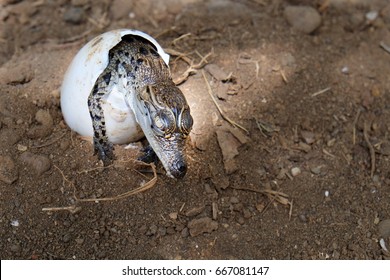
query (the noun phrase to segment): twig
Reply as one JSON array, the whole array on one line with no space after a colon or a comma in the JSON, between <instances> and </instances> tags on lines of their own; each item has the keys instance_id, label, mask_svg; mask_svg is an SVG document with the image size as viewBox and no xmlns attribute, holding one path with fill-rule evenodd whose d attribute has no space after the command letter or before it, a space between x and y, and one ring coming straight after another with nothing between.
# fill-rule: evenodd
<instances>
[{"instance_id":1,"label":"twig","mask_svg":"<svg viewBox=\"0 0 390 280\"><path fill-rule=\"evenodd\" d=\"M336 158L336 156L332 154L325 149L323 149L323 153L333 158Z\"/></svg>"},{"instance_id":2,"label":"twig","mask_svg":"<svg viewBox=\"0 0 390 280\"><path fill-rule=\"evenodd\" d=\"M81 199L76 196L76 188L74 184L68 179L66 177L61 169L55 165L54 166L61 174L63 178L67 183L73 187L73 195L75 200L75 204L70 206L61 207L57 207L43 208L42 211L55 211L66 210L71 212L79 210L76 205L81 202L91 202L108 201L112 201L122 199L139 193L147 190L151 188L156 184L157 180L157 174L155 165L153 163L145 165L151 166L154 175L152 179L146 183L134 189L129 191L112 197L94 198L89 198Z\"/></svg>"},{"instance_id":3,"label":"twig","mask_svg":"<svg viewBox=\"0 0 390 280\"><path fill-rule=\"evenodd\" d=\"M356 143L356 126L361 113L361 109L359 108L353 123L353 137L352 135L353 145L357 144Z\"/></svg>"},{"instance_id":4,"label":"twig","mask_svg":"<svg viewBox=\"0 0 390 280\"><path fill-rule=\"evenodd\" d=\"M319 91L312 94L311 93L311 97L314 97L318 95L326 92L330 90L331 88L332 87L328 87L324 89Z\"/></svg>"},{"instance_id":5,"label":"twig","mask_svg":"<svg viewBox=\"0 0 390 280\"><path fill-rule=\"evenodd\" d=\"M279 71L282 77L283 81L287 84L288 84L288 81L286 76L283 70L281 70Z\"/></svg>"},{"instance_id":6,"label":"twig","mask_svg":"<svg viewBox=\"0 0 390 280\"><path fill-rule=\"evenodd\" d=\"M81 207L74 205L70 205L72 206L62 207L52 207L42 208L42 211L68 211L74 214L75 213L79 212L81 209Z\"/></svg>"},{"instance_id":7,"label":"twig","mask_svg":"<svg viewBox=\"0 0 390 280\"><path fill-rule=\"evenodd\" d=\"M53 139L53 140L43 144L39 145L31 146L30 149L40 148L44 147L49 146L57 142L66 135L66 132L65 132L57 138Z\"/></svg>"},{"instance_id":8,"label":"twig","mask_svg":"<svg viewBox=\"0 0 390 280\"><path fill-rule=\"evenodd\" d=\"M187 37L192 35L192 33L188 33L184 34L180 36L177 38L176 38L172 41L172 45L176 46L177 42Z\"/></svg>"},{"instance_id":9,"label":"twig","mask_svg":"<svg viewBox=\"0 0 390 280\"><path fill-rule=\"evenodd\" d=\"M292 199L289 204L290 204L289 217L289 222L291 219L292 215L293 203L293 199Z\"/></svg>"},{"instance_id":10,"label":"twig","mask_svg":"<svg viewBox=\"0 0 390 280\"><path fill-rule=\"evenodd\" d=\"M243 130L247 133L249 134L249 131L242 126L233 121L228 117L225 115L223 111L218 104L213 95L211 87L205 75L204 69L203 71L202 69L202 74L208 89L208 92L213 101L222 117L227 121L234 127L237 127Z\"/></svg>"},{"instance_id":11,"label":"twig","mask_svg":"<svg viewBox=\"0 0 390 280\"><path fill-rule=\"evenodd\" d=\"M289 196L287 194L277 191L266 189L254 189L246 187L242 187L232 186L231 188L239 190L243 190L250 191L258 193L265 195L270 199L272 199L284 205L290 205L291 203L288 199Z\"/></svg>"},{"instance_id":12,"label":"twig","mask_svg":"<svg viewBox=\"0 0 390 280\"><path fill-rule=\"evenodd\" d=\"M203 57L199 63L195 64L191 63L193 62L191 61L190 65L184 73L179 77L174 80L174 82L177 86L178 85L182 83L187 80L189 76L194 74L198 72L196 71L204 67L208 62L207 63L207 58L212 55L212 51L205 56ZM183 56L182 59L186 61Z\"/></svg>"},{"instance_id":13,"label":"twig","mask_svg":"<svg viewBox=\"0 0 390 280\"><path fill-rule=\"evenodd\" d=\"M381 46L379 47L382 47L386 52L390 53L390 46L389 46L382 41L381 41L379 45Z\"/></svg>"},{"instance_id":14,"label":"twig","mask_svg":"<svg viewBox=\"0 0 390 280\"><path fill-rule=\"evenodd\" d=\"M375 161L376 163L375 156L375 152L374 148L369 140L368 131L368 125L366 121L364 124L364 128L363 132L364 136L364 139L369 149L371 161L371 169L370 176L373 177L375 172L376 167L375 166Z\"/></svg>"}]
</instances>

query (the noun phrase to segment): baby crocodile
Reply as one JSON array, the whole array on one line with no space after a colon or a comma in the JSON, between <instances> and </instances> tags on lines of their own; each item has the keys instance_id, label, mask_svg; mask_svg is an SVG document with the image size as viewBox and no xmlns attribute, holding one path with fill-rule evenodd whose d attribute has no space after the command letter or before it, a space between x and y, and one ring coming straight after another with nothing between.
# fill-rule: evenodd
<instances>
[{"instance_id":1,"label":"baby crocodile","mask_svg":"<svg viewBox=\"0 0 390 280\"><path fill-rule=\"evenodd\" d=\"M109 51L109 61L108 65L98 78L88 98L88 107L92 121L94 134L93 138L95 154L107 165L114 159L113 146L108 140L102 103L108 96L114 86L118 87L126 102L133 112L151 147L164 166L168 176L181 179L186 174L187 165L184 153L185 140L191 131L193 121L188 104L183 94L172 80L170 70L158 53L156 47L146 39L135 35L125 35L119 43Z\"/></svg>"}]
</instances>

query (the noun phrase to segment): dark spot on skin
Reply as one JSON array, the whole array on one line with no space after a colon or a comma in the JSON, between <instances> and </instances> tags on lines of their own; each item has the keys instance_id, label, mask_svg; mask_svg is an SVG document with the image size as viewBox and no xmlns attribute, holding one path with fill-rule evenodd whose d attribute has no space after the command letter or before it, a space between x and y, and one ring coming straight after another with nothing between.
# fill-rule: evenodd
<instances>
[{"instance_id":1,"label":"dark spot on skin","mask_svg":"<svg viewBox=\"0 0 390 280\"><path fill-rule=\"evenodd\" d=\"M122 40L129 43L133 43L135 40L134 41L134 36L132 35L126 35L122 37Z\"/></svg>"},{"instance_id":2,"label":"dark spot on skin","mask_svg":"<svg viewBox=\"0 0 390 280\"><path fill-rule=\"evenodd\" d=\"M148 53L149 53L147 49L141 46L139 49L139 52L144 55L148 55Z\"/></svg>"},{"instance_id":3,"label":"dark spot on skin","mask_svg":"<svg viewBox=\"0 0 390 280\"><path fill-rule=\"evenodd\" d=\"M135 77L134 73L130 72L128 72L127 75L127 77L134 79L135 79Z\"/></svg>"},{"instance_id":4,"label":"dark spot on skin","mask_svg":"<svg viewBox=\"0 0 390 280\"><path fill-rule=\"evenodd\" d=\"M155 47L149 40L148 40L142 37L138 36L134 36L134 38L138 41L143 43L143 44L151 46L151 47L157 51L156 45Z\"/></svg>"},{"instance_id":5,"label":"dark spot on skin","mask_svg":"<svg viewBox=\"0 0 390 280\"><path fill-rule=\"evenodd\" d=\"M138 70L138 66L135 66L134 71L137 72Z\"/></svg>"},{"instance_id":6,"label":"dark spot on skin","mask_svg":"<svg viewBox=\"0 0 390 280\"><path fill-rule=\"evenodd\" d=\"M99 134L96 130L94 133L94 136L97 138L99 138Z\"/></svg>"},{"instance_id":7,"label":"dark spot on skin","mask_svg":"<svg viewBox=\"0 0 390 280\"><path fill-rule=\"evenodd\" d=\"M122 78L122 74L119 74L119 78Z\"/></svg>"},{"instance_id":8,"label":"dark spot on skin","mask_svg":"<svg viewBox=\"0 0 390 280\"><path fill-rule=\"evenodd\" d=\"M123 51L122 50L118 50L118 55L122 56L123 55Z\"/></svg>"},{"instance_id":9,"label":"dark spot on skin","mask_svg":"<svg viewBox=\"0 0 390 280\"><path fill-rule=\"evenodd\" d=\"M134 64L135 58L132 56L130 60L131 63Z\"/></svg>"},{"instance_id":10,"label":"dark spot on skin","mask_svg":"<svg viewBox=\"0 0 390 280\"><path fill-rule=\"evenodd\" d=\"M150 52L153 56L158 57L159 55L157 51L153 49L150 49Z\"/></svg>"},{"instance_id":11,"label":"dark spot on skin","mask_svg":"<svg viewBox=\"0 0 390 280\"><path fill-rule=\"evenodd\" d=\"M126 52L123 54L127 57L129 57L129 52Z\"/></svg>"},{"instance_id":12,"label":"dark spot on skin","mask_svg":"<svg viewBox=\"0 0 390 280\"><path fill-rule=\"evenodd\" d=\"M101 144L104 144L104 139L100 139L97 141Z\"/></svg>"},{"instance_id":13,"label":"dark spot on skin","mask_svg":"<svg viewBox=\"0 0 390 280\"><path fill-rule=\"evenodd\" d=\"M101 133L103 137L106 136L106 131L104 130L102 130Z\"/></svg>"},{"instance_id":14,"label":"dark spot on skin","mask_svg":"<svg viewBox=\"0 0 390 280\"><path fill-rule=\"evenodd\" d=\"M118 68L119 64L120 65L121 62L118 58L115 63L117 68Z\"/></svg>"},{"instance_id":15,"label":"dark spot on skin","mask_svg":"<svg viewBox=\"0 0 390 280\"><path fill-rule=\"evenodd\" d=\"M94 95L97 94L98 90L98 86L96 84L93 89L93 93Z\"/></svg>"},{"instance_id":16,"label":"dark spot on skin","mask_svg":"<svg viewBox=\"0 0 390 280\"><path fill-rule=\"evenodd\" d=\"M141 58L140 58L138 59L137 60L137 64L140 65L145 61Z\"/></svg>"},{"instance_id":17,"label":"dark spot on skin","mask_svg":"<svg viewBox=\"0 0 390 280\"><path fill-rule=\"evenodd\" d=\"M108 72L107 73L103 75L103 78L106 84L109 84L111 78L111 74L112 73Z\"/></svg>"}]
</instances>

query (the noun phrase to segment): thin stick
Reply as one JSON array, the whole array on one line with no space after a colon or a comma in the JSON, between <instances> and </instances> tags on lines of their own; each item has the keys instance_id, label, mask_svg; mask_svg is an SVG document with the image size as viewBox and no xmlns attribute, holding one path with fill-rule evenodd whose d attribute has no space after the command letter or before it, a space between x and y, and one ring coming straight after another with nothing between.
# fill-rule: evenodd
<instances>
[{"instance_id":1,"label":"thin stick","mask_svg":"<svg viewBox=\"0 0 390 280\"><path fill-rule=\"evenodd\" d=\"M382 41L381 41L379 45L381 46L379 47L382 47L386 52L390 53L390 46L389 46Z\"/></svg>"},{"instance_id":2,"label":"thin stick","mask_svg":"<svg viewBox=\"0 0 390 280\"><path fill-rule=\"evenodd\" d=\"M187 37L192 35L192 33L188 33L184 34L180 36L179 37L174 39L172 42L173 45L176 46L177 42Z\"/></svg>"},{"instance_id":3,"label":"thin stick","mask_svg":"<svg viewBox=\"0 0 390 280\"><path fill-rule=\"evenodd\" d=\"M57 138L53 139L53 140L43 144L39 145L31 146L30 149L40 148L44 147L49 146L56 143L62 138L66 135L66 132L65 132Z\"/></svg>"},{"instance_id":4,"label":"thin stick","mask_svg":"<svg viewBox=\"0 0 390 280\"><path fill-rule=\"evenodd\" d=\"M78 211L82 208L75 206L80 202L91 202L106 201L110 201L122 199L139 193L147 190L151 188L156 184L157 180L157 174L155 165L152 163L147 165L151 166L153 171L154 176L151 180L135 189L129 191L112 197L96 198L90 198L82 199L77 197L75 193L76 193L76 189L74 184L68 179L66 177L61 169L55 165L54 166L61 174L64 180L73 187L73 194L75 201L75 205L68 206L62 207L55 207L43 208L42 211L60 211L65 210L69 211L73 213Z\"/></svg>"},{"instance_id":5,"label":"thin stick","mask_svg":"<svg viewBox=\"0 0 390 280\"><path fill-rule=\"evenodd\" d=\"M42 208L42 211L68 211L72 213L76 213L80 211L81 209L81 207L74 205L70 205L72 206L64 207L52 207Z\"/></svg>"},{"instance_id":6,"label":"thin stick","mask_svg":"<svg viewBox=\"0 0 390 280\"><path fill-rule=\"evenodd\" d=\"M237 127L243 130L247 133L249 134L249 131L242 126L233 121L228 117L225 115L223 111L218 104L213 95L211 87L205 75L204 69L203 71L202 69L202 74L208 89L208 92L213 101L222 117L227 121L234 127Z\"/></svg>"},{"instance_id":7,"label":"thin stick","mask_svg":"<svg viewBox=\"0 0 390 280\"><path fill-rule=\"evenodd\" d=\"M287 78L283 70L281 70L279 71L282 77L283 81L287 84L288 82Z\"/></svg>"},{"instance_id":8,"label":"thin stick","mask_svg":"<svg viewBox=\"0 0 390 280\"><path fill-rule=\"evenodd\" d=\"M374 148L371 143L369 139L368 132L368 125L365 121L364 126L364 131L363 129L364 138L365 142L366 142L369 149L371 161L371 169L370 176L373 177L375 172L376 167L375 164L376 160L375 159L375 152Z\"/></svg>"},{"instance_id":9,"label":"thin stick","mask_svg":"<svg viewBox=\"0 0 390 280\"><path fill-rule=\"evenodd\" d=\"M289 222L290 221L292 216L293 202L293 198L290 202L289 218Z\"/></svg>"},{"instance_id":10,"label":"thin stick","mask_svg":"<svg viewBox=\"0 0 390 280\"><path fill-rule=\"evenodd\" d=\"M353 123L353 137L352 135L353 145L357 144L356 143L356 129L357 123L361 113L361 109L359 108Z\"/></svg>"},{"instance_id":11,"label":"thin stick","mask_svg":"<svg viewBox=\"0 0 390 280\"><path fill-rule=\"evenodd\" d=\"M328 87L324 89L319 91L312 94L311 93L311 97L314 97L318 95L326 92L330 90L331 88L332 87Z\"/></svg>"},{"instance_id":12,"label":"thin stick","mask_svg":"<svg viewBox=\"0 0 390 280\"><path fill-rule=\"evenodd\" d=\"M332 154L325 149L323 149L323 153L333 158L336 158L336 156Z\"/></svg>"},{"instance_id":13,"label":"thin stick","mask_svg":"<svg viewBox=\"0 0 390 280\"><path fill-rule=\"evenodd\" d=\"M284 205L288 205L291 203L288 199L289 196L287 194L277 191L265 189L261 190L262 189L254 189L246 187L240 187L232 186L231 188L235 189L242 190L250 191L258 193L265 195L269 198L274 200Z\"/></svg>"}]
</instances>

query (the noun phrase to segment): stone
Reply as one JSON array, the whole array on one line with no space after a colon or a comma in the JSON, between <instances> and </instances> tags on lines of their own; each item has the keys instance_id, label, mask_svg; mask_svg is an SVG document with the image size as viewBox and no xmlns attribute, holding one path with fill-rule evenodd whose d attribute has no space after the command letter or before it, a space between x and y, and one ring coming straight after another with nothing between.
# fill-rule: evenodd
<instances>
[{"instance_id":1,"label":"stone","mask_svg":"<svg viewBox=\"0 0 390 280\"><path fill-rule=\"evenodd\" d=\"M194 237L200 235L204 233L210 233L218 229L218 223L210 218L208 217L202 217L202 218L191 220L188 224L189 232L192 237Z\"/></svg>"},{"instance_id":2,"label":"stone","mask_svg":"<svg viewBox=\"0 0 390 280\"><path fill-rule=\"evenodd\" d=\"M298 167L293 167L291 170L291 175L294 177L299 176L297 175L301 174L301 169Z\"/></svg>"},{"instance_id":3,"label":"stone","mask_svg":"<svg viewBox=\"0 0 390 280\"><path fill-rule=\"evenodd\" d=\"M380 222L378 226L379 230L379 235L384 238L386 238L390 237L390 219L388 219Z\"/></svg>"},{"instance_id":4,"label":"stone","mask_svg":"<svg viewBox=\"0 0 390 280\"><path fill-rule=\"evenodd\" d=\"M68 23L75 24L75 25L80 24L85 21L85 12L83 8L79 7L70 7L70 8L66 10L63 16L63 20Z\"/></svg>"},{"instance_id":5,"label":"stone","mask_svg":"<svg viewBox=\"0 0 390 280\"><path fill-rule=\"evenodd\" d=\"M20 157L19 159L31 169L35 174L39 176L50 169L51 167L51 163L50 159L46 156L44 155L40 155L29 152L24 152Z\"/></svg>"},{"instance_id":6,"label":"stone","mask_svg":"<svg viewBox=\"0 0 390 280\"><path fill-rule=\"evenodd\" d=\"M118 20L123 18L127 18L131 12L133 8L132 2L127 0L114 0L110 6L110 11L112 16L114 20Z\"/></svg>"},{"instance_id":7,"label":"stone","mask_svg":"<svg viewBox=\"0 0 390 280\"><path fill-rule=\"evenodd\" d=\"M304 33L309 34L313 32L320 26L321 22L321 17L317 10L312 7L308 6L287 6L284 11L284 16L289 24L296 30Z\"/></svg>"},{"instance_id":8,"label":"stone","mask_svg":"<svg viewBox=\"0 0 390 280\"><path fill-rule=\"evenodd\" d=\"M0 181L1 181L7 184L11 184L17 180L18 178L18 170L12 158L8 156L0 156Z\"/></svg>"}]
</instances>

